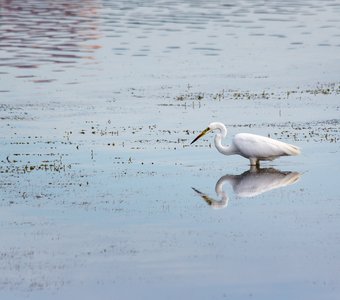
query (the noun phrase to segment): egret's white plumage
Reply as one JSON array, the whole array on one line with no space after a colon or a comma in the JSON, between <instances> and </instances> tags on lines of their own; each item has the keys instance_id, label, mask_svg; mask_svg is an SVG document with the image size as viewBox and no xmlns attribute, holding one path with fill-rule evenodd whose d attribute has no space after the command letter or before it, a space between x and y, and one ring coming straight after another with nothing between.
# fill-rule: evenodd
<instances>
[{"instance_id":1,"label":"egret's white plumage","mask_svg":"<svg viewBox=\"0 0 340 300\"><path fill-rule=\"evenodd\" d=\"M226 146L222 145L222 140L227 136L227 130L224 124L217 122L213 122L192 141L191 144L209 132L216 130L217 132L214 141L216 147L219 152L225 155L232 155L237 154L249 159L250 161L250 165L255 165L259 166L259 162L262 160L272 160L281 156L300 155L300 149L296 146L266 137L248 133L240 133L235 135L230 146Z\"/></svg>"}]
</instances>

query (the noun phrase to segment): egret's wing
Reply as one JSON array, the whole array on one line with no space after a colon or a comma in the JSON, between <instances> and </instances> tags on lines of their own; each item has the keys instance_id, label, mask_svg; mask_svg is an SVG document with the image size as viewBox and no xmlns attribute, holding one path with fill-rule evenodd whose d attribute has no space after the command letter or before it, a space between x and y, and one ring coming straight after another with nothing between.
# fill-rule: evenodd
<instances>
[{"instance_id":1,"label":"egret's wing","mask_svg":"<svg viewBox=\"0 0 340 300\"><path fill-rule=\"evenodd\" d=\"M257 158L274 158L278 156L289 155L296 155L300 153L300 149L298 147L266 137L247 133L241 133L234 136L233 142L239 151L241 155L250 158L252 157Z\"/></svg>"}]
</instances>

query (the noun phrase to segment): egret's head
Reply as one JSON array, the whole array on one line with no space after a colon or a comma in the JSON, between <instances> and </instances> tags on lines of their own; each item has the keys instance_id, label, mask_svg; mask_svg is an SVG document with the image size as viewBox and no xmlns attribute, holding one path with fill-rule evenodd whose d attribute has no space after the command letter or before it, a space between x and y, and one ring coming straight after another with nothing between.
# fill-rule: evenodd
<instances>
[{"instance_id":1,"label":"egret's head","mask_svg":"<svg viewBox=\"0 0 340 300\"><path fill-rule=\"evenodd\" d=\"M221 130L224 134L222 135L225 136L226 134L226 130L225 125L219 122L211 122L208 127L199 134L191 143L192 144L205 135L209 132L215 130L219 130L221 133Z\"/></svg>"},{"instance_id":2,"label":"egret's head","mask_svg":"<svg viewBox=\"0 0 340 300\"><path fill-rule=\"evenodd\" d=\"M212 130L210 129L212 128L208 127L200 133L191 143L192 144L205 135L210 131Z\"/></svg>"}]
</instances>

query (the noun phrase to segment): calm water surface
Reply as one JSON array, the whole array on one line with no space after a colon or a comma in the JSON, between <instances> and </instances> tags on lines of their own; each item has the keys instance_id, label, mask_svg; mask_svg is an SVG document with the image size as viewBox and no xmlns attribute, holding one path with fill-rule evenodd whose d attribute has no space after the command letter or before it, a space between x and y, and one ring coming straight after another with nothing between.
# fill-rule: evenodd
<instances>
[{"instance_id":1,"label":"calm water surface","mask_svg":"<svg viewBox=\"0 0 340 300\"><path fill-rule=\"evenodd\" d=\"M94 299L272 299L338 299L340 292L339 168L340 110L340 1L334 1L116 1L8 1L0 1L0 207L0 268L0 297L4 299ZM248 161L240 157L223 157L214 149L212 133L190 147L191 140L213 120L225 122L231 135L241 132L251 132L273 137L302 147L302 154L263 164L261 171L249 169Z\"/></svg>"}]
</instances>

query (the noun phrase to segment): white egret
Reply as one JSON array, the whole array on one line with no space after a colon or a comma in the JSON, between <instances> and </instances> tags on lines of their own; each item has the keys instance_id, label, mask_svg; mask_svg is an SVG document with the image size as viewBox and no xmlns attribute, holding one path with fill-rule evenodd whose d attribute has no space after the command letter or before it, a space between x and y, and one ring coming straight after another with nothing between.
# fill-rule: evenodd
<instances>
[{"instance_id":1,"label":"white egret","mask_svg":"<svg viewBox=\"0 0 340 300\"><path fill-rule=\"evenodd\" d=\"M237 154L249 159L251 166L259 166L260 161L271 161L281 156L300 155L300 149L296 146L279 141L266 137L248 133L240 133L235 135L230 146L226 146L222 145L222 139L226 137L227 133L227 129L224 124L217 122L213 122L190 143L192 144L207 133L211 131L217 130L214 141L216 147L219 152L225 155L232 155Z\"/></svg>"}]
</instances>

